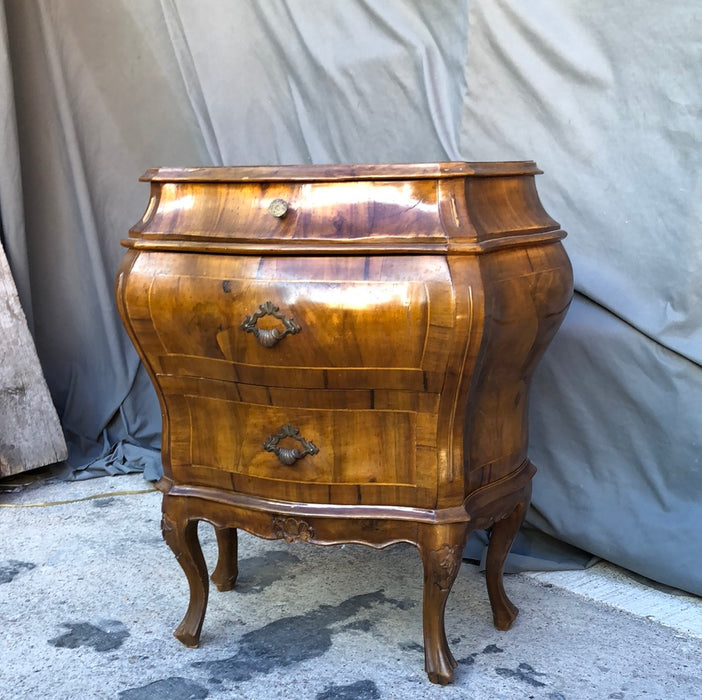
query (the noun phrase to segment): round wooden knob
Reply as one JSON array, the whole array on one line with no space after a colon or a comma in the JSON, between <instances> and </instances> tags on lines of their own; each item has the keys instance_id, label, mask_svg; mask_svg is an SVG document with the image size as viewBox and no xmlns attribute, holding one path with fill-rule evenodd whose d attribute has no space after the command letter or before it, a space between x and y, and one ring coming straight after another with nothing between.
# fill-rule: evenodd
<instances>
[{"instance_id":1,"label":"round wooden knob","mask_svg":"<svg viewBox=\"0 0 702 700\"><path fill-rule=\"evenodd\" d=\"M277 218L283 218L287 213L289 206L287 201L278 198L273 200L269 205L268 210L270 214Z\"/></svg>"}]
</instances>

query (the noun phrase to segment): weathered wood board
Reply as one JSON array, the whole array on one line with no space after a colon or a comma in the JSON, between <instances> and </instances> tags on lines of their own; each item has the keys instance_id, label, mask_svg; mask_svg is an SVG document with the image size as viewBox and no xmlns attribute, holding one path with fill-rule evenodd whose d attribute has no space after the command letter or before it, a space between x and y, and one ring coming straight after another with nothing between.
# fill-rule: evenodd
<instances>
[{"instance_id":1,"label":"weathered wood board","mask_svg":"<svg viewBox=\"0 0 702 700\"><path fill-rule=\"evenodd\" d=\"M64 460L66 456L66 447L59 420L45 381L34 345L3 248L0 245L0 478Z\"/></svg>"}]
</instances>

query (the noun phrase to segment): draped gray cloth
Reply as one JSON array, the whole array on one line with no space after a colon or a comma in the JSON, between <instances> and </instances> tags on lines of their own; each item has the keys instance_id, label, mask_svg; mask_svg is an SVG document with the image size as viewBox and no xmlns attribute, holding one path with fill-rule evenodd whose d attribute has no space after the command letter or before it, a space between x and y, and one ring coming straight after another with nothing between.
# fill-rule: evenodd
<instances>
[{"instance_id":1,"label":"draped gray cloth","mask_svg":"<svg viewBox=\"0 0 702 700\"><path fill-rule=\"evenodd\" d=\"M702 594L702 466L699 453L702 430L702 187L701 183L702 5L696 0L615 2L564 0L382 0L238 0L5 0L0 16L0 120L4 148L0 177L3 240L70 447L72 469L85 474L143 469L157 475L160 416L157 401L117 316L112 282L123 252L118 242L145 210L148 192L136 177L152 166L535 159L545 172L537 184L547 210L570 232L565 244L574 265L577 295L565 324L539 369L532 388L530 454L538 467L529 521L541 531L656 580Z\"/></svg>"}]
</instances>

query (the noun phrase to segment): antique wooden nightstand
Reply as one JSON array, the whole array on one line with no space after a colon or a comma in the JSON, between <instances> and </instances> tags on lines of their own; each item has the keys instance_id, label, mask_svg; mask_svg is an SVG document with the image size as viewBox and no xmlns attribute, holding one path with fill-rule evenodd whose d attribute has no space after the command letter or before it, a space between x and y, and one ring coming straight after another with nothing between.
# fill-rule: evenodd
<instances>
[{"instance_id":1,"label":"antique wooden nightstand","mask_svg":"<svg viewBox=\"0 0 702 700\"><path fill-rule=\"evenodd\" d=\"M402 541L418 546L424 566L423 617L426 669L432 682L449 683L455 666L444 632L444 610L470 530L492 527L487 563L487 587L497 628L508 629L518 612L501 585L504 560L528 506L534 468L527 458L527 396L532 372L565 315L572 296L572 270L560 240L566 235L540 205L533 176L540 172L533 162L196 168L150 170L141 178L151 184L151 198L145 216L131 231L116 287L122 319L153 381L163 413L163 533L188 578L191 604L175 635L187 646L197 646L207 603L208 573L196 534L200 519L214 524L220 555L212 579L221 591L234 587L237 573L237 528L265 537L324 544L360 543L380 548Z\"/></svg>"}]
</instances>

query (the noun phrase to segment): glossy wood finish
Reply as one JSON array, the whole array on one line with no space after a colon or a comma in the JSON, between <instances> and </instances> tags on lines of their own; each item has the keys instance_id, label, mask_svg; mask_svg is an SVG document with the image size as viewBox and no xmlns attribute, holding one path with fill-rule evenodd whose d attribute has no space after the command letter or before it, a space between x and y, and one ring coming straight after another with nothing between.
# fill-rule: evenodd
<instances>
[{"instance_id":1,"label":"glossy wood finish","mask_svg":"<svg viewBox=\"0 0 702 700\"><path fill-rule=\"evenodd\" d=\"M487 586L497 628L509 628L517 612L502 586L502 565L528 505L533 467L527 459L527 398L530 376L565 314L572 295L572 271L560 241L565 234L542 208L534 184L535 164L530 162L341 166L162 169L147 172L152 194L145 216L132 230L116 287L123 321L155 385L163 410L163 531L190 583L190 606L175 635L187 645L197 645L207 603L208 576L197 538L197 521L205 520L215 525L220 556L212 578L221 591L236 584L236 529L264 537L325 544L356 542L379 548L403 541L417 545L424 565L424 625L426 670L433 683L449 683L455 666L444 632L444 610L470 530L493 527L487 562Z\"/></svg>"}]
</instances>

